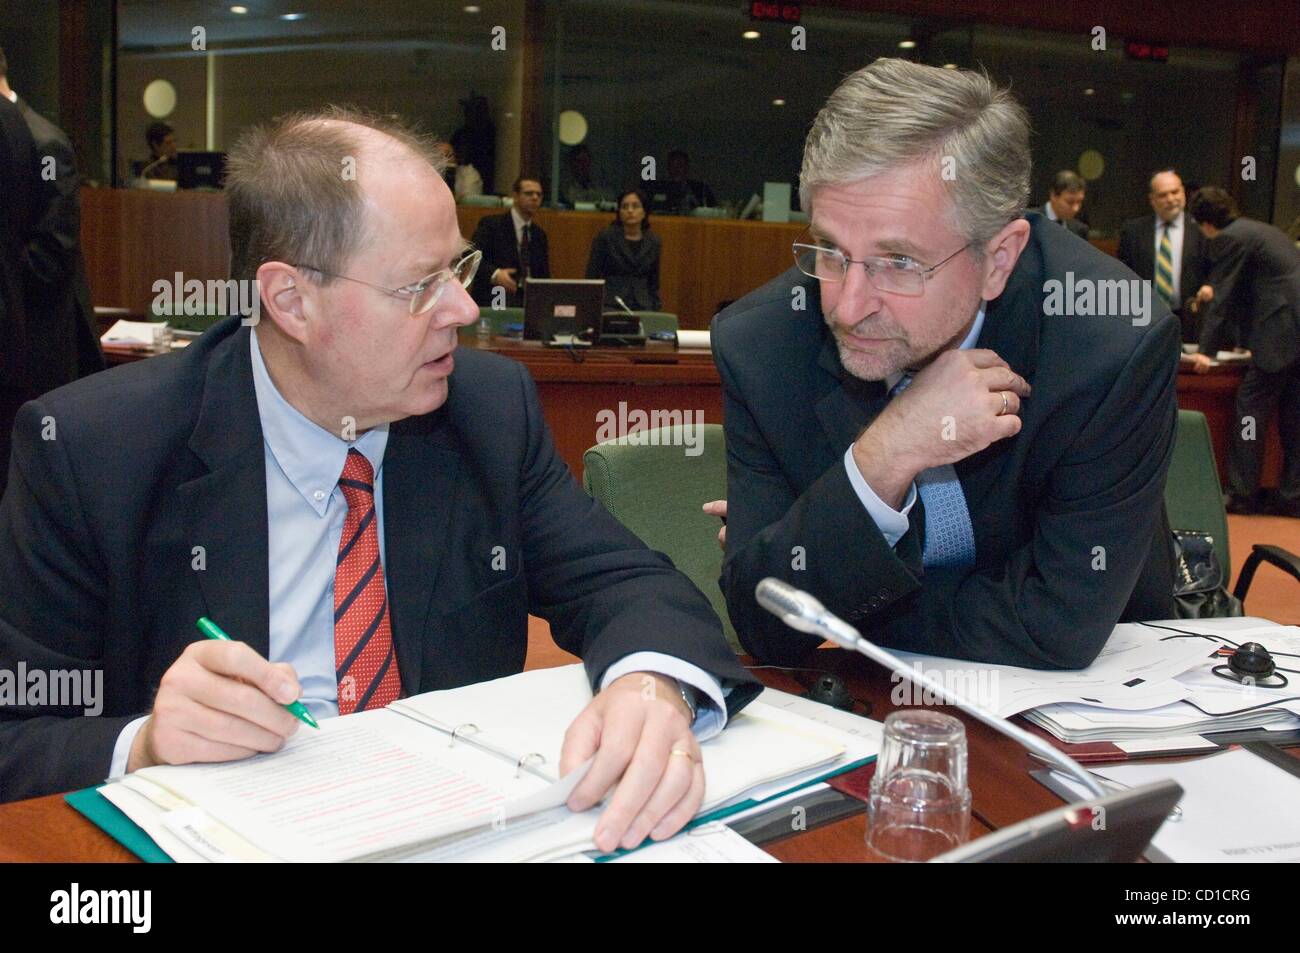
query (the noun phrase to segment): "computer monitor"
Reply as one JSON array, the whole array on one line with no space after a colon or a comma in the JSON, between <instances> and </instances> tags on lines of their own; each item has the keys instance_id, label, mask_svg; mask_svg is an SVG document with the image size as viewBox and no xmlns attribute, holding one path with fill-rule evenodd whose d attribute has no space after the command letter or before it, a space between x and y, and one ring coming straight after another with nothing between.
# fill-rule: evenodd
<instances>
[{"instance_id":1,"label":"computer monitor","mask_svg":"<svg viewBox=\"0 0 1300 953\"><path fill-rule=\"evenodd\" d=\"M525 284L524 336L526 340L550 341L558 335L576 335L599 326L603 302L605 281L601 279L542 279L528 278Z\"/></svg>"},{"instance_id":2,"label":"computer monitor","mask_svg":"<svg viewBox=\"0 0 1300 953\"><path fill-rule=\"evenodd\" d=\"M224 185L226 154L222 152L191 151L176 153L177 177L177 186L181 189L221 189Z\"/></svg>"}]
</instances>

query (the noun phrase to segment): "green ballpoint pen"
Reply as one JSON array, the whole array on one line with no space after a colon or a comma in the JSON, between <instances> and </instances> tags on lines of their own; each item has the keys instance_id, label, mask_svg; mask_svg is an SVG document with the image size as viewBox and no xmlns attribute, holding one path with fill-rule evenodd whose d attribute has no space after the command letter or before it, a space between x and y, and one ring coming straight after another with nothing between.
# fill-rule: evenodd
<instances>
[{"instance_id":1,"label":"green ballpoint pen","mask_svg":"<svg viewBox=\"0 0 1300 953\"><path fill-rule=\"evenodd\" d=\"M231 637L226 633L214 622L205 616L198 619L196 625L203 635L212 640L232 641ZM319 730L319 726L306 707L299 701L295 701L289 704L282 706L301 721L310 726Z\"/></svg>"}]
</instances>

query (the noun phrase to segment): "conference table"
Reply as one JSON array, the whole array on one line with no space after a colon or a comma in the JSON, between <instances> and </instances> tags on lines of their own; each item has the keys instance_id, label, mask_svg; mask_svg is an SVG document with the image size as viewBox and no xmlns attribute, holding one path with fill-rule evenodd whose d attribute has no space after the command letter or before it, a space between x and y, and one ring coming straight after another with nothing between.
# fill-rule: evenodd
<instances>
[{"instance_id":1,"label":"conference table","mask_svg":"<svg viewBox=\"0 0 1300 953\"><path fill-rule=\"evenodd\" d=\"M134 862L136 858L65 803L61 794L0 805L0 862ZM945 709L963 720L967 729L970 758L970 785L972 797L971 839L1062 804L1061 800L1027 775L1031 760L1016 744L991 731L986 726L951 709ZM865 844L865 804L862 811L821 826L809 826L808 831L791 830L789 835L763 845L765 850L784 862L880 862ZM856 699L870 704L870 716L881 720L895 708L889 697L895 686L886 671L869 660L838 649L822 649L818 659L822 667L841 676ZM754 672L766 685L794 693L805 691L804 685L788 672L760 668ZM864 791L874 766L855 770L851 788Z\"/></svg>"}]
</instances>

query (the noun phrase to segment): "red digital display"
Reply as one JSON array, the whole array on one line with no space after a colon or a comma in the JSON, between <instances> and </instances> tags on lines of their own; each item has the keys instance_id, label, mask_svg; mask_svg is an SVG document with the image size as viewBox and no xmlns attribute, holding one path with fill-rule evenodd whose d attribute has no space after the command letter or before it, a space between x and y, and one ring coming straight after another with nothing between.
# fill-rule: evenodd
<instances>
[{"instance_id":1,"label":"red digital display","mask_svg":"<svg viewBox=\"0 0 1300 953\"><path fill-rule=\"evenodd\" d=\"M792 23L798 23L801 18L801 4L785 2L770 2L770 0L751 0L749 7L749 15L751 19L762 21Z\"/></svg>"},{"instance_id":2,"label":"red digital display","mask_svg":"<svg viewBox=\"0 0 1300 953\"><path fill-rule=\"evenodd\" d=\"M1160 62L1168 61L1169 49L1168 44L1131 40L1126 42L1125 51L1128 57L1133 59Z\"/></svg>"}]
</instances>

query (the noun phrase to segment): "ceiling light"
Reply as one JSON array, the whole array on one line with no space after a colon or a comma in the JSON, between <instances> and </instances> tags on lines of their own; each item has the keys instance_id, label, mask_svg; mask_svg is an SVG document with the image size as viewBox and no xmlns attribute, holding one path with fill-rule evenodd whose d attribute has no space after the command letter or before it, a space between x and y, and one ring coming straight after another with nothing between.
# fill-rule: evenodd
<instances>
[{"instance_id":1,"label":"ceiling light","mask_svg":"<svg viewBox=\"0 0 1300 953\"><path fill-rule=\"evenodd\" d=\"M898 48L906 50L914 49L917 44L915 40L910 39L906 39L898 42Z\"/></svg>"}]
</instances>

